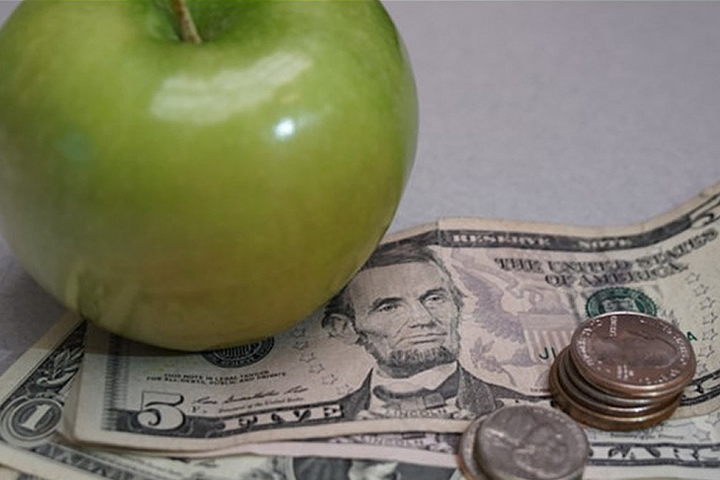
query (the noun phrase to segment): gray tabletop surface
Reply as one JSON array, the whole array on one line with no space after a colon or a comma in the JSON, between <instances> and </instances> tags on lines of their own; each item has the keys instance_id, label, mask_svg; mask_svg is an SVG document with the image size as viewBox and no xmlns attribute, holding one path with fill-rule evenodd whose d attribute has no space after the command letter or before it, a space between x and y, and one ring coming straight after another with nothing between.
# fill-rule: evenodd
<instances>
[{"instance_id":1,"label":"gray tabletop surface","mask_svg":"<svg viewBox=\"0 0 720 480\"><path fill-rule=\"evenodd\" d=\"M666 212L720 179L720 2L492 2L446 1L389 1L385 3L404 38L411 56L419 89L421 109L420 137L415 166L391 230L396 231L447 216L469 216L594 226L635 223ZM0 241L0 373L60 316L64 309L39 288ZM0 24L17 5L14 1L0 0Z\"/></svg>"}]
</instances>

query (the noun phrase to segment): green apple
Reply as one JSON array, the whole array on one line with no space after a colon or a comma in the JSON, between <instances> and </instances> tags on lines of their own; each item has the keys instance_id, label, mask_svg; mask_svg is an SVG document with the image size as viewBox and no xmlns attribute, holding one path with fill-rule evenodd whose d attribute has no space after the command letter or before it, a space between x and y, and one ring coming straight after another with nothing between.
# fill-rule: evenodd
<instances>
[{"instance_id":1,"label":"green apple","mask_svg":"<svg viewBox=\"0 0 720 480\"><path fill-rule=\"evenodd\" d=\"M65 305L114 333L151 344L185 350L200 350L253 341L277 333L306 317L343 286L369 256L392 220L414 157L417 131L417 97L412 73L400 36L382 5L376 1L194 0L121 0L109 1L25 0L0 30L0 228L10 248L33 277Z\"/></svg>"}]
</instances>

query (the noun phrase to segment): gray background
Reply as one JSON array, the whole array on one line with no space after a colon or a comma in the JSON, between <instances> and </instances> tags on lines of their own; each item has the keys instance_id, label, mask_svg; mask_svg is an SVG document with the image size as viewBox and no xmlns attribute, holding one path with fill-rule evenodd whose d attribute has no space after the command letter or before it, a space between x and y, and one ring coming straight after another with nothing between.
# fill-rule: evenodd
<instances>
[{"instance_id":1,"label":"gray background","mask_svg":"<svg viewBox=\"0 0 720 480\"><path fill-rule=\"evenodd\" d=\"M637 222L668 211L720 179L720 2L462 2L448 1L391 1L385 3L405 39L416 73L421 105L420 139L415 167L391 230L395 231L448 216L473 216L584 225L613 225ZM63 310L29 278L0 242L0 373L58 318ZM9 15L16 3L0 0L0 23Z\"/></svg>"}]
</instances>

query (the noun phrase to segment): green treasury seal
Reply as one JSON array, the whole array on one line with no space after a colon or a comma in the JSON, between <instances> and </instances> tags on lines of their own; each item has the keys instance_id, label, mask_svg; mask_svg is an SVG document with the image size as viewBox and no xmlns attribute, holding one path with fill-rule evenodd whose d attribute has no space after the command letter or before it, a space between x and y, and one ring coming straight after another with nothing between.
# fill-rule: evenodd
<instances>
[{"instance_id":1,"label":"green treasury seal","mask_svg":"<svg viewBox=\"0 0 720 480\"><path fill-rule=\"evenodd\" d=\"M613 287L599 290L593 293L586 302L586 312L589 318L605 313L619 311L624 311L637 312L653 316L657 316L657 309L656 305L651 298L641 291L634 289L623 287Z\"/></svg>"}]
</instances>

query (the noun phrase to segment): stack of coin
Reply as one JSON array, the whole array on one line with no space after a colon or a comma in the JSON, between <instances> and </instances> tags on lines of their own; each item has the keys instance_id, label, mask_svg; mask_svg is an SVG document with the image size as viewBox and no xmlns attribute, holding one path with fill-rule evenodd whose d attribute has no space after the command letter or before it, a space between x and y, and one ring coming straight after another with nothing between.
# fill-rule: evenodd
<instances>
[{"instance_id":1,"label":"stack of coin","mask_svg":"<svg viewBox=\"0 0 720 480\"><path fill-rule=\"evenodd\" d=\"M574 333L570 345L558 355L552 366L550 374L550 387L557 404L576 420L586 425L604 430L627 431L651 427L670 417L678 406L683 390L693 378L696 364L692 348L685 335L671 324L652 316L628 312L612 312L585 321Z\"/></svg>"},{"instance_id":2,"label":"stack of coin","mask_svg":"<svg viewBox=\"0 0 720 480\"><path fill-rule=\"evenodd\" d=\"M476 419L462 436L459 451L461 469L468 480L580 480L590 453L587 436L576 422L560 411L534 405L514 405L499 409L487 416Z\"/></svg>"}]
</instances>

